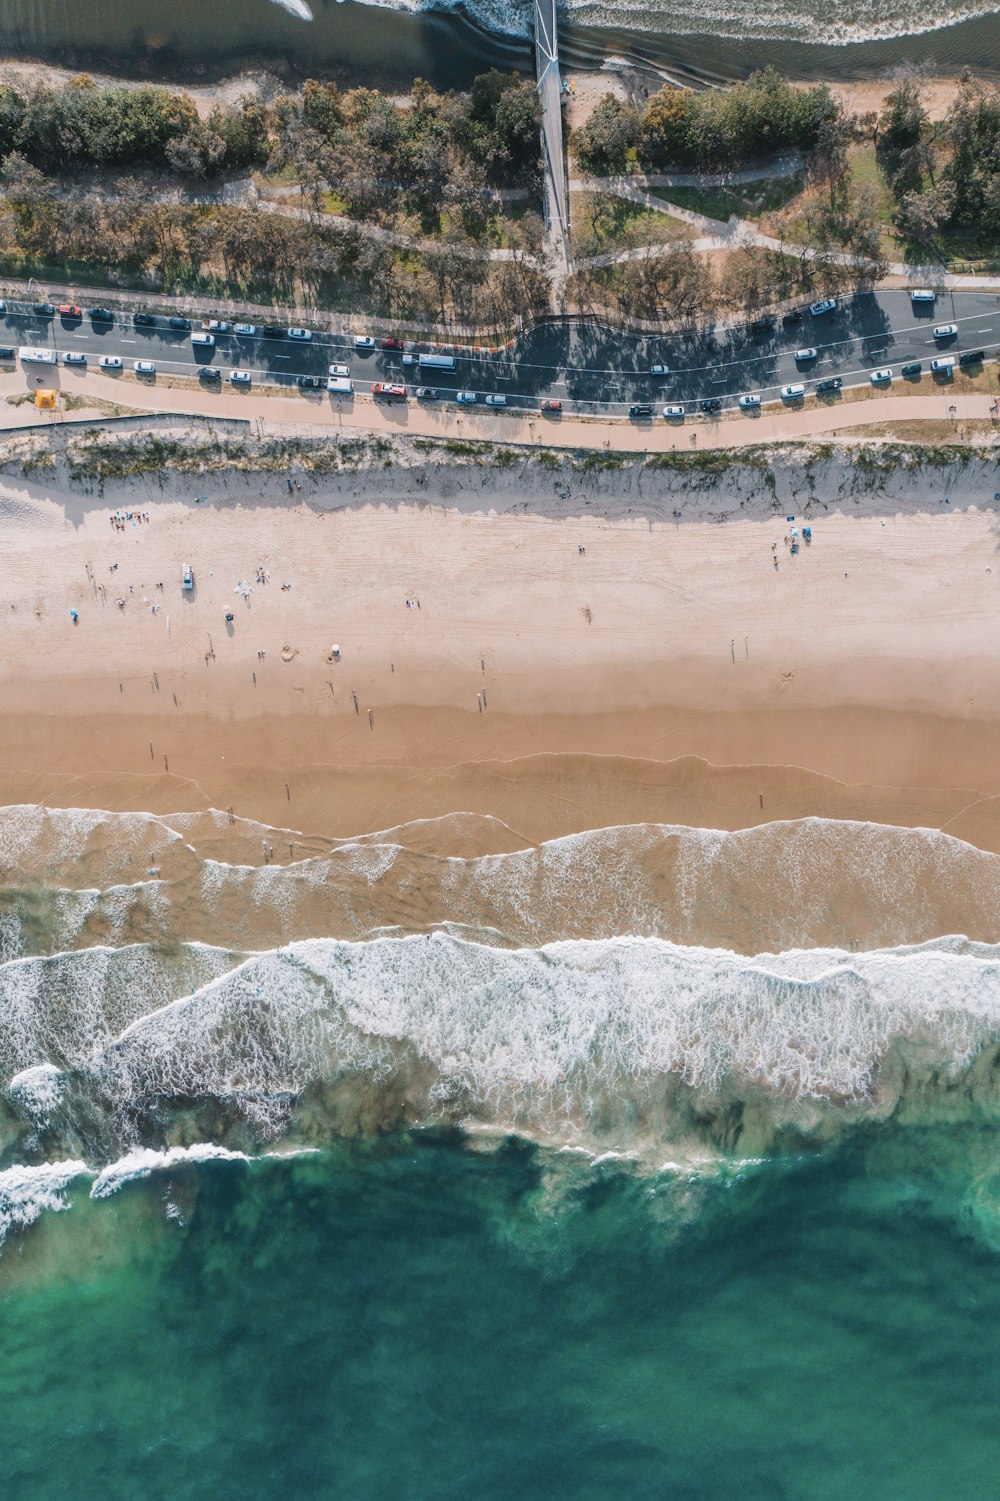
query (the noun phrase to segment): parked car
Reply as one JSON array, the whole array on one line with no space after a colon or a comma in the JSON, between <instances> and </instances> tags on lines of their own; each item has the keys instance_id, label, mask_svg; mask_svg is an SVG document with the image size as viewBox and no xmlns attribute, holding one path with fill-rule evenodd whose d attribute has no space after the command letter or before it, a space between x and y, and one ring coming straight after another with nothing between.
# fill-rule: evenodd
<instances>
[{"instance_id":1,"label":"parked car","mask_svg":"<svg viewBox=\"0 0 1000 1501\"><path fill-rule=\"evenodd\" d=\"M0 361L15 361L15 351L13 347L7 346L0 346Z\"/></svg>"},{"instance_id":2,"label":"parked car","mask_svg":"<svg viewBox=\"0 0 1000 1501\"><path fill-rule=\"evenodd\" d=\"M262 334L264 338L281 339L285 337L285 329L274 325L265 325L262 330Z\"/></svg>"},{"instance_id":3,"label":"parked car","mask_svg":"<svg viewBox=\"0 0 1000 1501\"><path fill-rule=\"evenodd\" d=\"M777 320L774 314L764 314L752 320L749 325L751 332L758 334L768 333L776 327Z\"/></svg>"},{"instance_id":4,"label":"parked car","mask_svg":"<svg viewBox=\"0 0 1000 1501\"><path fill-rule=\"evenodd\" d=\"M194 586L193 568L188 562L182 566L182 589L186 591L193 590Z\"/></svg>"},{"instance_id":5,"label":"parked car","mask_svg":"<svg viewBox=\"0 0 1000 1501\"><path fill-rule=\"evenodd\" d=\"M819 300L810 305L809 311L811 316L816 317L827 315L833 313L837 307L837 300L834 298L828 298Z\"/></svg>"},{"instance_id":6,"label":"parked car","mask_svg":"<svg viewBox=\"0 0 1000 1501\"><path fill-rule=\"evenodd\" d=\"M217 367L209 366L201 366L197 371L199 379L205 382L220 382L222 377L221 371Z\"/></svg>"},{"instance_id":7,"label":"parked car","mask_svg":"<svg viewBox=\"0 0 1000 1501\"><path fill-rule=\"evenodd\" d=\"M761 404L761 398L759 394L747 394L740 397L738 404L742 410L747 411L760 408Z\"/></svg>"},{"instance_id":8,"label":"parked car","mask_svg":"<svg viewBox=\"0 0 1000 1501\"><path fill-rule=\"evenodd\" d=\"M204 332L195 332L191 334L191 343L193 347L210 348L214 348L215 344L215 339L214 335Z\"/></svg>"},{"instance_id":9,"label":"parked car","mask_svg":"<svg viewBox=\"0 0 1000 1501\"><path fill-rule=\"evenodd\" d=\"M63 361L64 365L75 366L85 366L87 363L87 356L83 352L73 351L67 351L63 356Z\"/></svg>"},{"instance_id":10,"label":"parked car","mask_svg":"<svg viewBox=\"0 0 1000 1501\"><path fill-rule=\"evenodd\" d=\"M920 377L922 370L922 366L920 361L904 364L901 368L901 375L905 378L911 378Z\"/></svg>"},{"instance_id":11,"label":"parked car","mask_svg":"<svg viewBox=\"0 0 1000 1501\"><path fill-rule=\"evenodd\" d=\"M202 329L216 333L226 333L232 331L230 322L213 319L202 322Z\"/></svg>"},{"instance_id":12,"label":"parked car","mask_svg":"<svg viewBox=\"0 0 1000 1501\"><path fill-rule=\"evenodd\" d=\"M985 357L985 353L983 350L965 351L959 355L959 366L969 366L975 364L982 363Z\"/></svg>"},{"instance_id":13,"label":"parked car","mask_svg":"<svg viewBox=\"0 0 1000 1501\"><path fill-rule=\"evenodd\" d=\"M670 367L665 364L655 364L650 367L650 373L651 377L664 378L670 375Z\"/></svg>"},{"instance_id":14,"label":"parked car","mask_svg":"<svg viewBox=\"0 0 1000 1501\"><path fill-rule=\"evenodd\" d=\"M843 382L842 377L836 376L825 378L817 382L815 389L817 393L829 393L839 391L842 387Z\"/></svg>"},{"instance_id":15,"label":"parked car","mask_svg":"<svg viewBox=\"0 0 1000 1501\"><path fill-rule=\"evenodd\" d=\"M935 303L937 294L933 289L912 289L910 293L912 303L921 304L931 304Z\"/></svg>"},{"instance_id":16,"label":"parked car","mask_svg":"<svg viewBox=\"0 0 1000 1501\"><path fill-rule=\"evenodd\" d=\"M714 413L722 410L723 404L720 398L706 398L699 403L701 411L705 413Z\"/></svg>"},{"instance_id":17,"label":"parked car","mask_svg":"<svg viewBox=\"0 0 1000 1501\"><path fill-rule=\"evenodd\" d=\"M493 407L504 407L507 403L506 394L493 392L486 395L485 400L486 405Z\"/></svg>"},{"instance_id":18,"label":"parked car","mask_svg":"<svg viewBox=\"0 0 1000 1501\"><path fill-rule=\"evenodd\" d=\"M0 316L5 316L7 311L7 306L6 301L0 299Z\"/></svg>"},{"instance_id":19,"label":"parked car","mask_svg":"<svg viewBox=\"0 0 1000 1501\"><path fill-rule=\"evenodd\" d=\"M58 312L61 317L65 319L80 319L82 315L80 307L72 304L65 303L58 306Z\"/></svg>"},{"instance_id":20,"label":"parked car","mask_svg":"<svg viewBox=\"0 0 1000 1501\"><path fill-rule=\"evenodd\" d=\"M380 349L388 351L402 351L404 347L403 341L396 337L387 336L380 339Z\"/></svg>"},{"instance_id":21,"label":"parked car","mask_svg":"<svg viewBox=\"0 0 1000 1501\"><path fill-rule=\"evenodd\" d=\"M629 418L636 420L651 418L654 416L654 409L652 404L634 404L629 407Z\"/></svg>"},{"instance_id":22,"label":"parked car","mask_svg":"<svg viewBox=\"0 0 1000 1501\"><path fill-rule=\"evenodd\" d=\"M138 312L133 315L133 325L136 327L148 327L155 326L156 322L155 316L148 313Z\"/></svg>"},{"instance_id":23,"label":"parked car","mask_svg":"<svg viewBox=\"0 0 1000 1501\"><path fill-rule=\"evenodd\" d=\"M324 389L326 385L326 378L316 375L300 375L297 379L297 383L300 389Z\"/></svg>"},{"instance_id":24,"label":"parked car","mask_svg":"<svg viewBox=\"0 0 1000 1501\"><path fill-rule=\"evenodd\" d=\"M191 327L191 322L188 318L178 315L168 318L168 325L171 329L181 331L188 331Z\"/></svg>"},{"instance_id":25,"label":"parked car","mask_svg":"<svg viewBox=\"0 0 1000 1501\"><path fill-rule=\"evenodd\" d=\"M953 374L956 359L952 356L943 356L930 360L930 369L932 374L951 378Z\"/></svg>"},{"instance_id":26,"label":"parked car","mask_svg":"<svg viewBox=\"0 0 1000 1501\"><path fill-rule=\"evenodd\" d=\"M108 355L104 355L99 358L99 368L106 371L121 371L123 367L122 359L120 357Z\"/></svg>"},{"instance_id":27,"label":"parked car","mask_svg":"<svg viewBox=\"0 0 1000 1501\"><path fill-rule=\"evenodd\" d=\"M105 307L96 306L87 309L87 315L93 322L107 322L109 323L114 321L114 315L112 311Z\"/></svg>"},{"instance_id":28,"label":"parked car","mask_svg":"<svg viewBox=\"0 0 1000 1501\"><path fill-rule=\"evenodd\" d=\"M787 310L782 316L782 323L787 326L796 324L802 321L803 314L801 309L796 308Z\"/></svg>"},{"instance_id":29,"label":"parked car","mask_svg":"<svg viewBox=\"0 0 1000 1501\"><path fill-rule=\"evenodd\" d=\"M782 387L780 391L781 399L787 402L797 401L803 399L805 394L805 386L800 383L792 383Z\"/></svg>"},{"instance_id":30,"label":"parked car","mask_svg":"<svg viewBox=\"0 0 1000 1501\"><path fill-rule=\"evenodd\" d=\"M229 374L229 380L233 385L248 386L252 383L251 372L239 369L232 369Z\"/></svg>"},{"instance_id":31,"label":"parked car","mask_svg":"<svg viewBox=\"0 0 1000 1501\"><path fill-rule=\"evenodd\" d=\"M356 350L373 350L376 346L376 342L373 336L354 336L353 343Z\"/></svg>"},{"instance_id":32,"label":"parked car","mask_svg":"<svg viewBox=\"0 0 1000 1501\"><path fill-rule=\"evenodd\" d=\"M149 377L155 376L156 372L156 366L154 362L147 360L138 360L133 363L133 370L137 375Z\"/></svg>"},{"instance_id":33,"label":"parked car","mask_svg":"<svg viewBox=\"0 0 1000 1501\"><path fill-rule=\"evenodd\" d=\"M549 398L541 399L540 406L541 413L556 414L562 412L562 401L559 399Z\"/></svg>"},{"instance_id":34,"label":"parked car","mask_svg":"<svg viewBox=\"0 0 1000 1501\"><path fill-rule=\"evenodd\" d=\"M257 326L251 323L237 323L233 325L233 333L240 337L254 337L257 333Z\"/></svg>"},{"instance_id":35,"label":"parked car","mask_svg":"<svg viewBox=\"0 0 1000 1501\"><path fill-rule=\"evenodd\" d=\"M885 367L874 370L870 373L869 380L874 385L882 385L890 383L892 379L892 372L891 368Z\"/></svg>"},{"instance_id":36,"label":"parked car","mask_svg":"<svg viewBox=\"0 0 1000 1501\"><path fill-rule=\"evenodd\" d=\"M378 382L372 385L372 396L376 399L405 399L407 395L407 389L405 384Z\"/></svg>"},{"instance_id":37,"label":"parked car","mask_svg":"<svg viewBox=\"0 0 1000 1501\"><path fill-rule=\"evenodd\" d=\"M289 327L286 332L290 339L301 341L308 341L312 339L312 331L301 327Z\"/></svg>"},{"instance_id":38,"label":"parked car","mask_svg":"<svg viewBox=\"0 0 1000 1501\"><path fill-rule=\"evenodd\" d=\"M458 403L467 405L476 404L479 400L478 392L473 391L464 390L458 392L456 399Z\"/></svg>"},{"instance_id":39,"label":"parked car","mask_svg":"<svg viewBox=\"0 0 1000 1501\"><path fill-rule=\"evenodd\" d=\"M663 407L662 415L664 419L668 420L684 418L685 410L683 404L668 404Z\"/></svg>"},{"instance_id":40,"label":"parked car","mask_svg":"<svg viewBox=\"0 0 1000 1501\"><path fill-rule=\"evenodd\" d=\"M351 373L349 366L345 364L337 363L331 363L328 367L328 375L334 377L349 378Z\"/></svg>"},{"instance_id":41,"label":"parked car","mask_svg":"<svg viewBox=\"0 0 1000 1501\"><path fill-rule=\"evenodd\" d=\"M794 357L795 361L801 363L815 361L818 357L818 350L814 347L803 347L795 351Z\"/></svg>"},{"instance_id":42,"label":"parked car","mask_svg":"<svg viewBox=\"0 0 1000 1501\"><path fill-rule=\"evenodd\" d=\"M958 327L956 323L951 322L938 325L933 328L933 336L935 340L945 340L957 336L958 332Z\"/></svg>"},{"instance_id":43,"label":"parked car","mask_svg":"<svg viewBox=\"0 0 1000 1501\"><path fill-rule=\"evenodd\" d=\"M424 386L416 387L416 395L417 399L426 401L439 399L440 392L435 388Z\"/></svg>"},{"instance_id":44,"label":"parked car","mask_svg":"<svg viewBox=\"0 0 1000 1501\"><path fill-rule=\"evenodd\" d=\"M36 303L32 305L32 310L35 315L42 317L53 317L56 311L55 306L49 303Z\"/></svg>"}]
</instances>

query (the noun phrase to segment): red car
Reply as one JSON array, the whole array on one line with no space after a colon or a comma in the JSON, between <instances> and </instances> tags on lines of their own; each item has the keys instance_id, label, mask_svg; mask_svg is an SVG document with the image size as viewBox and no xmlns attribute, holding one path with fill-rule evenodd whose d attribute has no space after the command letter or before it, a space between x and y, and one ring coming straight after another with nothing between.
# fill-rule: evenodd
<instances>
[{"instance_id":1,"label":"red car","mask_svg":"<svg viewBox=\"0 0 1000 1501\"><path fill-rule=\"evenodd\" d=\"M60 304L57 310L60 316L67 318L77 319L82 317L81 308L71 304Z\"/></svg>"},{"instance_id":2,"label":"red car","mask_svg":"<svg viewBox=\"0 0 1000 1501\"><path fill-rule=\"evenodd\" d=\"M402 384L378 382L372 385L372 396L376 399L405 399L407 394L406 386Z\"/></svg>"},{"instance_id":3,"label":"red car","mask_svg":"<svg viewBox=\"0 0 1000 1501\"><path fill-rule=\"evenodd\" d=\"M546 398L541 401L540 406L540 411L544 413L561 413L562 409L562 402L558 399Z\"/></svg>"},{"instance_id":4,"label":"red car","mask_svg":"<svg viewBox=\"0 0 1000 1501\"><path fill-rule=\"evenodd\" d=\"M384 350L401 351L405 348L402 339L387 336L380 339L380 348Z\"/></svg>"}]
</instances>

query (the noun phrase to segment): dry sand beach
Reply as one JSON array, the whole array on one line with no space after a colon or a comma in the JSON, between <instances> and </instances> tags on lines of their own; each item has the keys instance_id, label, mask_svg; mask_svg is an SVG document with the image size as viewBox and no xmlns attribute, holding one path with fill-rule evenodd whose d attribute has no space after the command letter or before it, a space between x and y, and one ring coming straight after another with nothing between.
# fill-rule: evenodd
<instances>
[{"instance_id":1,"label":"dry sand beach","mask_svg":"<svg viewBox=\"0 0 1000 1501\"><path fill-rule=\"evenodd\" d=\"M462 813L502 822L445 824L423 840L447 854L482 854L618 824L661 823L731 830L811 816L943 829L988 851L1000 850L998 539L990 465L969 476L946 506L937 471L903 480L858 476L845 452L813 480L804 508L750 476L577 483L476 473L475 467L400 464L287 489L285 478L226 475L112 486L97 496L54 471L51 479L4 478L2 801L171 812L215 808L324 840ZM193 566L196 589L181 591L183 564ZM296 855L279 841L273 859Z\"/></svg>"}]
</instances>

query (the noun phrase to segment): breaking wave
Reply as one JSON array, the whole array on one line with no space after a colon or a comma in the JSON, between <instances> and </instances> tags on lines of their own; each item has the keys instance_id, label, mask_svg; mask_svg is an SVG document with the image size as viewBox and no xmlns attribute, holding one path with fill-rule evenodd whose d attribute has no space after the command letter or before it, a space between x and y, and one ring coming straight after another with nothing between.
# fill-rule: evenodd
<instances>
[{"instance_id":1,"label":"breaking wave","mask_svg":"<svg viewBox=\"0 0 1000 1501\"><path fill-rule=\"evenodd\" d=\"M104 1011L95 1009L89 986L62 987L58 1017L46 987L10 1006L6 985L25 960L0 971L6 1055L3 1087L9 1111L39 1149L114 1157L137 1146L168 1147L180 1121L236 1151L281 1136L301 1145L415 1125L468 1124L522 1132L551 1141L639 1153L769 1150L785 1139L822 1139L845 1124L905 1110L993 1110L998 1101L991 1062L1000 1039L1000 949L953 938L929 945L858 955L822 949L754 957L635 938L564 942L533 949L502 949L441 934L352 943L317 939L249 956L228 969L221 950L184 956L207 976L195 991L168 1000L134 976L153 956L146 950L121 953L121 970L103 961ZM92 964L88 953L56 962Z\"/></svg>"}]
</instances>

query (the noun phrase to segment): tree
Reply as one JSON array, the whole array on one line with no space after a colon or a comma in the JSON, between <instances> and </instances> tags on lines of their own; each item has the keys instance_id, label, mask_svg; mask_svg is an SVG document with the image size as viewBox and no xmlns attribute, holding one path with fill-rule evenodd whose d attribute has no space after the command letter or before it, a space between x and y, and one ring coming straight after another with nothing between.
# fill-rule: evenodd
<instances>
[{"instance_id":1,"label":"tree","mask_svg":"<svg viewBox=\"0 0 1000 1501\"><path fill-rule=\"evenodd\" d=\"M923 191L911 191L906 193L898 204L895 216L896 227L905 241L926 249L932 248L938 235L951 216L954 209L956 193L952 182L943 181Z\"/></svg>"},{"instance_id":2,"label":"tree","mask_svg":"<svg viewBox=\"0 0 1000 1501\"><path fill-rule=\"evenodd\" d=\"M638 110L624 103L613 94L609 93L604 96L585 123L575 132L573 142L581 167L586 171L603 175L625 171L629 151L636 147L641 135L641 116Z\"/></svg>"},{"instance_id":3,"label":"tree","mask_svg":"<svg viewBox=\"0 0 1000 1501\"><path fill-rule=\"evenodd\" d=\"M684 160L689 148L687 129L694 97L690 91L668 85L658 91L648 102L642 116L642 155L653 165L661 165Z\"/></svg>"}]
</instances>

